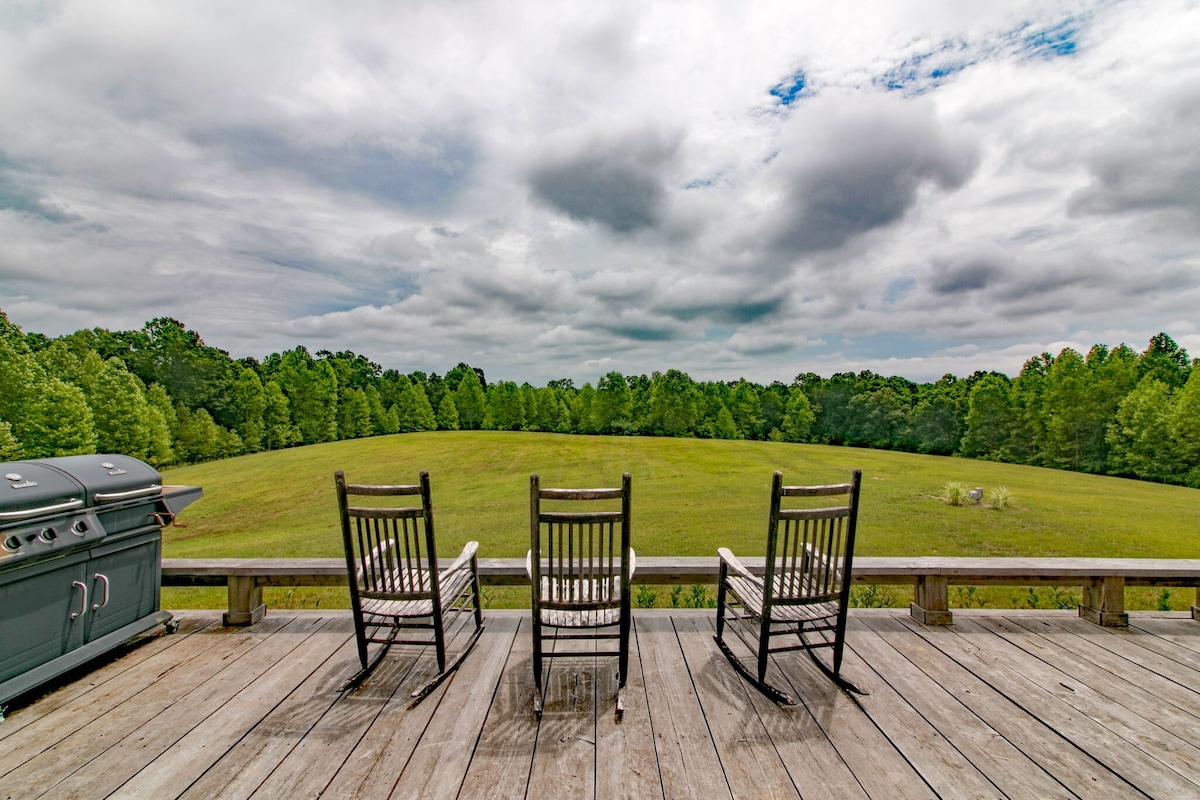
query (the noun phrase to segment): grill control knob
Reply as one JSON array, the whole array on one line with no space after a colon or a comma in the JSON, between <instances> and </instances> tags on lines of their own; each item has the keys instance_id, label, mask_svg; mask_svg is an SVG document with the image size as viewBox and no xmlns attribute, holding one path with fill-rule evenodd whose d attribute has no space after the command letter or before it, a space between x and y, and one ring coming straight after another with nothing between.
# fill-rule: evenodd
<instances>
[{"instance_id":1,"label":"grill control knob","mask_svg":"<svg viewBox=\"0 0 1200 800\"><path fill-rule=\"evenodd\" d=\"M56 540L58 535L56 530L52 527L46 527L38 535L41 540L46 543L51 543Z\"/></svg>"},{"instance_id":2,"label":"grill control knob","mask_svg":"<svg viewBox=\"0 0 1200 800\"><path fill-rule=\"evenodd\" d=\"M20 538L14 535L4 538L0 545L5 550L11 552L15 552L19 550L22 544Z\"/></svg>"},{"instance_id":3,"label":"grill control knob","mask_svg":"<svg viewBox=\"0 0 1200 800\"><path fill-rule=\"evenodd\" d=\"M81 536L85 534L89 529L87 523L83 520L78 520L72 524L72 529L75 534Z\"/></svg>"}]
</instances>

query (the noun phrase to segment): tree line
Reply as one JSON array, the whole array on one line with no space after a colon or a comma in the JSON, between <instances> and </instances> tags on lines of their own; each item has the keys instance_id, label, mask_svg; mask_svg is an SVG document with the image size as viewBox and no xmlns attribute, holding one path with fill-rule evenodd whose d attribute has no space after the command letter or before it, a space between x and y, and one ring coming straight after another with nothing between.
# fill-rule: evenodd
<instances>
[{"instance_id":1,"label":"tree line","mask_svg":"<svg viewBox=\"0 0 1200 800\"><path fill-rule=\"evenodd\" d=\"M552 380L544 388L502 380L488 383L482 370L461 362L444 374L388 370L353 351L310 353L304 346L258 359L233 359L173 318L154 319L136 331L81 330L55 339L22 331L0 313L0 461L93 452L119 452L159 465L190 463L304 444L415 431L488 429L611 435L639 435L827 443L969 457L1200 486L1200 369L1165 332L1153 337L1144 351L1095 344L1085 356L1071 349L1031 357L1014 379L998 372L977 372L963 379L950 375L924 385L867 371L832 375L800 374L791 382L697 381L679 370L627 376L614 371L578 388L570 379Z\"/></svg>"}]
</instances>

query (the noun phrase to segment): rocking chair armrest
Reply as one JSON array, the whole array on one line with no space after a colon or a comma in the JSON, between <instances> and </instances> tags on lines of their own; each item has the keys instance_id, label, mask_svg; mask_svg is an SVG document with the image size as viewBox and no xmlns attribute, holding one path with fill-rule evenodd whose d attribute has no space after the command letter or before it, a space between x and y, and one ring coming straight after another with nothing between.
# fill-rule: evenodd
<instances>
[{"instance_id":1,"label":"rocking chair armrest","mask_svg":"<svg viewBox=\"0 0 1200 800\"><path fill-rule=\"evenodd\" d=\"M718 548L718 554L721 561L728 566L729 569L741 577L761 585L763 583L761 576L757 576L750 572L727 547Z\"/></svg>"},{"instance_id":2,"label":"rocking chair armrest","mask_svg":"<svg viewBox=\"0 0 1200 800\"><path fill-rule=\"evenodd\" d=\"M477 541L468 541L464 547L462 552L454 562L444 570L441 571L439 577L444 577L453 572L470 566L471 560L475 557L479 544Z\"/></svg>"}]
</instances>

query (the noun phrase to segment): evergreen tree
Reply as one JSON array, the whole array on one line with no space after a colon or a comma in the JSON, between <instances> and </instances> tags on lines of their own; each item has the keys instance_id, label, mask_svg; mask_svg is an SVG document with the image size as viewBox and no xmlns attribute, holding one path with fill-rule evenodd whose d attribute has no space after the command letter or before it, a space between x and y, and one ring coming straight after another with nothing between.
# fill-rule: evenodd
<instances>
[{"instance_id":1,"label":"evergreen tree","mask_svg":"<svg viewBox=\"0 0 1200 800\"><path fill-rule=\"evenodd\" d=\"M246 452L251 453L260 451L264 448L265 426L264 415L267 405L267 399L261 379L253 369L243 368L234 384L235 410L236 423L235 428L241 439Z\"/></svg>"},{"instance_id":2,"label":"evergreen tree","mask_svg":"<svg viewBox=\"0 0 1200 800\"><path fill-rule=\"evenodd\" d=\"M598 383L589 408L589 430L599 433L607 434L627 426L630 421L630 416L632 397L626 380L620 372L612 371L603 376Z\"/></svg>"},{"instance_id":3,"label":"evergreen tree","mask_svg":"<svg viewBox=\"0 0 1200 800\"><path fill-rule=\"evenodd\" d=\"M514 382L500 381L492 384L487 393L487 406L485 428L497 430L521 430L525 424L524 408L520 389Z\"/></svg>"},{"instance_id":4,"label":"evergreen tree","mask_svg":"<svg viewBox=\"0 0 1200 800\"><path fill-rule=\"evenodd\" d=\"M412 386L413 404L413 418L416 424L416 430L423 431L433 431L437 429L437 422L435 413L422 384L414 382Z\"/></svg>"},{"instance_id":5,"label":"evergreen tree","mask_svg":"<svg viewBox=\"0 0 1200 800\"><path fill-rule=\"evenodd\" d=\"M763 423L762 412L762 407L758 390L754 385L740 378L736 385L731 390L728 398L723 406L730 414L736 425L739 434L736 438L748 439L755 438L760 432ZM722 425L718 419L718 429ZM718 438L731 438L723 435Z\"/></svg>"},{"instance_id":6,"label":"evergreen tree","mask_svg":"<svg viewBox=\"0 0 1200 800\"><path fill-rule=\"evenodd\" d=\"M287 398L293 425L298 432L302 443L309 444L336 440L338 432L338 386L335 372L327 360L314 361L304 347L298 347L285 353L279 358L277 366L272 364L272 375Z\"/></svg>"},{"instance_id":7,"label":"evergreen tree","mask_svg":"<svg viewBox=\"0 0 1200 800\"><path fill-rule=\"evenodd\" d=\"M786 409L786 388L782 383L776 382L760 393L760 412L761 424L759 429L756 433L756 437L765 437L771 433L781 431L783 424L783 420Z\"/></svg>"},{"instance_id":8,"label":"evergreen tree","mask_svg":"<svg viewBox=\"0 0 1200 800\"><path fill-rule=\"evenodd\" d=\"M263 414L264 431L263 436L263 444L266 449L273 450L287 447L300 441L299 434L292 422L289 402L276 381L269 379L263 384L265 404Z\"/></svg>"},{"instance_id":9,"label":"evergreen tree","mask_svg":"<svg viewBox=\"0 0 1200 800\"><path fill-rule=\"evenodd\" d=\"M449 392L445 392L437 409L436 418L438 429L445 430L459 430L459 418L452 394Z\"/></svg>"},{"instance_id":10,"label":"evergreen tree","mask_svg":"<svg viewBox=\"0 0 1200 800\"><path fill-rule=\"evenodd\" d=\"M475 371L468 367L462 374L454 391L454 403L458 414L460 427L465 430L471 430L478 429L482 426L487 408L487 402L480 379ZM450 381L450 373L447 373L447 385Z\"/></svg>"},{"instance_id":11,"label":"evergreen tree","mask_svg":"<svg viewBox=\"0 0 1200 800\"><path fill-rule=\"evenodd\" d=\"M1179 473L1171 444L1171 425L1174 415L1174 401L1170 387L1149 373L1127 397L1122 400L1108 434L1115 468L1119 471L1147 480L1168 481L1178 478Z\"/></svg>"},{"instance_id":12,"label":"evergreen tree","mask_svg":"<svg viewBox=\"0 0 1200 800\"><path fill-rule=\"evenodd\" d=\"M348 439L359 438L372 435L373 430L369 403L364 390L357 388L349 388L339 391L338 416L338 434L340 439Z\"/></svg>"},{"instance_id":13,"label":"evergreen tree","mask_svg":"<svg viewBox=\"0 0 1200 800\"><path fill-rule=\"evenodd\" d=\"M744 435L736 423L732 414L723 404L719 410L713 428L713 438L724 439L745 439Z\"/></svg>"},{"instance_id":14,"label":"evergreen tree","mask_svg":"<svg viewBox=\"0 0 1200 800\"><path fill-rule=\"evenodd\" d=\"M1015 425L1015 413L1011 398L1011 383L1001 376L989 375L980 380L971 388L969 408L966 422L967 428L960 447L964 456L994 460L1007 460L1009 456L1009 444Z\"/></svg>"},{"instance_id":15,"label":"evergreen tree","mask_svg":"<svg viewBox=\"0 0 1200 800\"><path fill-rule=\"evenodd\" d=\"M814 414L807 396L802 390L794 389L789 395L782 423L781 432L785 441L793 442L808 442L815 418Z\"/></svg>"},{"instance_id":16,"label":"evergreen tree","mask_svg":"<svg viewBox=\"0 0 1200 800\"><path fill-rule=\"evenodd\" d=\"M368 385L364 390L369 406L372 431L376 434L396 434L399 430L399 423L398 414L393 413L389 414L385 407L379 390L373 385Z\"/></svg>"},{"instance_id":17,"label":"evergreen tree","mask_svg":"<svg viewBox=\"0 0 1200 800\"><path fill-rule=\"evenodd\" d=\"M1048 352L1026 361L1019 376L1012 383L1012 403L1014 415L1014 427L1009 443L1012 460L1018 463L1033 464L1043 464L1042 450L1046 436L1046 421L1049 415L1046 410L1044 400L1047 376L1055 360Z\"/></svg>"}]
</instances>

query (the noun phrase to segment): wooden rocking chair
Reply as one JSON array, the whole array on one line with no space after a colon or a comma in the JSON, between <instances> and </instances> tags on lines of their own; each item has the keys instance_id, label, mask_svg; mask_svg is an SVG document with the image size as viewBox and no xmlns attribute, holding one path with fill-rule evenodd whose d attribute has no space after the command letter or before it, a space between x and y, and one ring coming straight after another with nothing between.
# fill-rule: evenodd
<instances>
[{"instance_id":1,"label":"wooden rocking chair","mask_svg":"<svg viewBox=\"0 0 1200 800\"><path fill-rule=\"evenodd\" d=\"M726 548L719 548L720 569L715 640L737 671L759 690L779 703L795 705L794 698L765 681L769 654L806 649L816 664L842 688L861 694L865 693L840 676L844 645L861 476L861 472L854 469L850 483L824 486L783 486L782 472L774 472L764 572L761 576L753 574ZM841 504L816 508L782 508L783 498L843 498ZM751 651L756 660L752 667L736 656L725 639L728 626ZM816 656L816 649L832 648L832 667Z\"/></svg>"},{"instance_id":2,"label":"wooden rocking chair","mask_svg":"<svg viewBox=\"0 0 1200 800\"><path fill-rule=\"evenodd\" d=\"M631 476L625 473L620 488L590 489L542 489L537 474L530 475L531 547L525 564L532 586L534 709L540 715L543 701L542 659L558 656L580 656L578 652L543 651L543 640L596 639L618 639L618 649L598 652L594 655L618 655L618 689L616 711L619 716L624 711L624 690L628 669L631 620L630 582L635 569L635 554L630 545ZM619 510L582 511L558 501L605 501L619 501ZM555 501L554 509L572 508L568 510L545 511L542 506L543 501Z\"/></svg>"},{"instance_id":3,"label":"wooden rocking chair","mask_svg":"<svg viewBox=\"0 0 1200 800\"><path fill-rule=\"evenodd\" d=\"M443 571L438 569L428 472L419 472L419 485L348 485L341 470L335 476L357 645L362 669L344 685L343 692L359 684L375 668L392 644L434 645L439 674L412 693L414 705L430 693L458 667L474 645L483 629L476 555L478 542L468 542L457 559ZM420 507L398 507L394 505L350 506L349 496L381 498L420 496ZM447 643L456 640L473 618L474 626L453 659L448 662ZM383 644L372 660L368 660L368 643Z\"/></svg>"}]
</instances>

